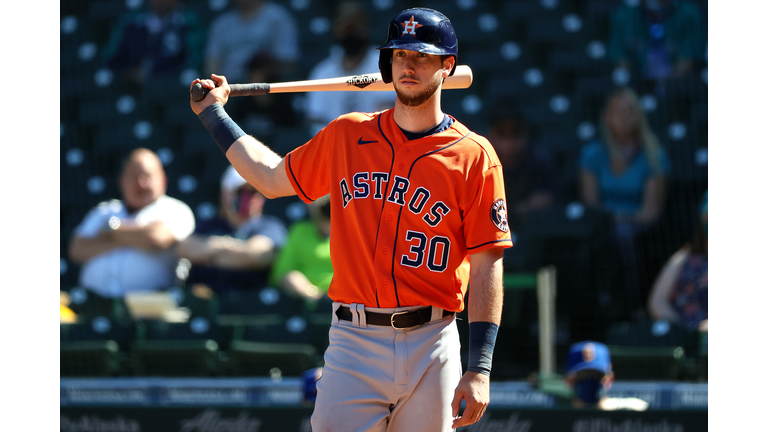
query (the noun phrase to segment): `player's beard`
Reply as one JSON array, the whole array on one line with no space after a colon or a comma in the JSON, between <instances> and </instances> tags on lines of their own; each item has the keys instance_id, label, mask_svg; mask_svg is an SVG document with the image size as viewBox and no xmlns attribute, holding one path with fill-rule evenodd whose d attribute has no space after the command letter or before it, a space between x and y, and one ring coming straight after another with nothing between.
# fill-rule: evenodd
<instances>
[{"instance_id":1,"label":"player's beard","mask_svg":"<svg viewBox=\"0 0 768 432\"><path fill-rule=\"evenodd\" d=\"M425 102L436 92L443 79L441 75L438 75L437 77L428 83L426 87L421 93L414 95L410 95L406 94L399 89L395 83L393 83L398 98L403 105L410 107L414 107L422 105Z\"/></svg>"}]
</instances>

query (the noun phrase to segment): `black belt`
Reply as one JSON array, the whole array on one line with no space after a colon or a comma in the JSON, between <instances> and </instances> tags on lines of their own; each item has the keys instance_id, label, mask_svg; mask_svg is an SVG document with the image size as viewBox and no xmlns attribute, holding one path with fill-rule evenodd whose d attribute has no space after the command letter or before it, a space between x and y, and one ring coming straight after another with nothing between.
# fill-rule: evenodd
<instances>
[{"instance_id":1,"label":"black belt","mask_svg":"<svg viewBox=\"0 0 768 432\"><path fill-rule=\"evenodd\" d=\"M403 311L390 314L369 312L365 311L366 322L368 325L387 326L391 326L397 329L408 328L429 323L432 319L432 306L412 311ZM353 321L353 315L349 307L341 306L336 313L339 319L349 321ZM442 317L451 316L456 312L443 310Z\"/></svg>"}]
</instances>

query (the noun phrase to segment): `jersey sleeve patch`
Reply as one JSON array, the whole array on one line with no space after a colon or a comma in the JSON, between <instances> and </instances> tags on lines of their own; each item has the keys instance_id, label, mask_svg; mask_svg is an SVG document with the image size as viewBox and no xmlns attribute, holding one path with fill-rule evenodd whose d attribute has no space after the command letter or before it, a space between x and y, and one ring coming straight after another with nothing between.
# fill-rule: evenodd
<instances>
[{"instance_id":1,"label":"jersey sleeve patch","mask_svg":"<svg viewBox=\"0 0 768 432\"><path fill-rule=\"evenodd\" d=\"M490 211L490 217L494 225L501 231L507 233L509 230L506 204L504 199L500 198L493 202Z\"/></svg>"}]
</instances>

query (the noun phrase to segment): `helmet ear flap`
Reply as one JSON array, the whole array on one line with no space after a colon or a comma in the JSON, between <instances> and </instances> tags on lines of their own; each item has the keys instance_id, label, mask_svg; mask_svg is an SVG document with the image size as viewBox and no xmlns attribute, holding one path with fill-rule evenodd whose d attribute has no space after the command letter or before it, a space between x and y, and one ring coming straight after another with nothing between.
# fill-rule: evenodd
<instances>
[{"instance_id":1,"label":"helmet ear flap","mask_svg":"<svg viewBox=\"0 0 768 432\"><path fill-rule=\"evenodd\" d=\"M378 52L380 52L379 63L379 67L380 73L382 77L383 82L388 84L393 81L392 72L392 49L382 49Z\"/></svg>"}]
</instances>

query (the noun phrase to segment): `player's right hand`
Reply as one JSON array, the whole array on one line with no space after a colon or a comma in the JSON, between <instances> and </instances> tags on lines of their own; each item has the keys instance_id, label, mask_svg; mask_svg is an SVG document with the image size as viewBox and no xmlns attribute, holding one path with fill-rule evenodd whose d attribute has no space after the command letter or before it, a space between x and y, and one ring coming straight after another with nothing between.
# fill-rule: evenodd
<instances>
[{"instance_id":1,"label":"player's right hand","mask_svg":"<svg viewBox=\"0 0 768 432\"><path fill-rule=\"evenodd\" d=\"M201 112L207 107L215 103L220 103L223 107L227 103L230 90L228 83L225 76L211 74L211 79L194 79L190 85L190 91L196 83L199 83L206 89L210 91L202 101L196 102L190 97L190 105L194 113L198 114Z\"/></svg>"}]
</instances>

